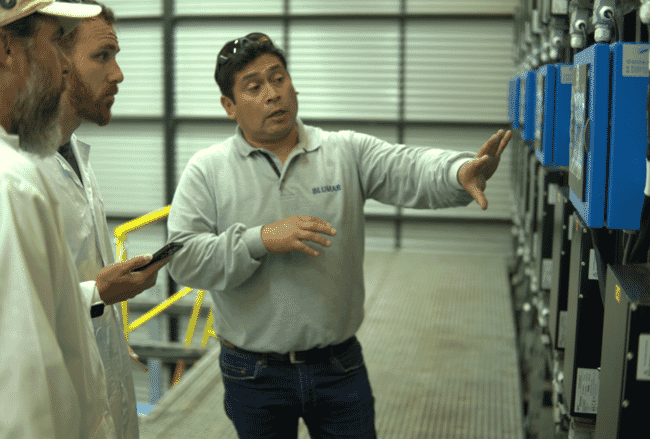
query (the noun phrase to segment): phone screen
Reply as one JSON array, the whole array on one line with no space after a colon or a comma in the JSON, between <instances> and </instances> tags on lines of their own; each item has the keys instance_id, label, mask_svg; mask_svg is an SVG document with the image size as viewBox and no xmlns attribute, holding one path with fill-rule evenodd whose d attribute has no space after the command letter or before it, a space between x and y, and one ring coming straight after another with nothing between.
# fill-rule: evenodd
<instances>
[{"instance_id":1,"label":"phone screen","mask_svg":"<svg viewBox=\"0 0 650 439\"><path fill-rule=\"evenodd\" d=\"M137 268L133 270L134 272L141 271L147 268L151 265L173 254L182 248L183 244L175 242L167 244L156 252L152 257L151 261L145 265Z\"/></svg>"}]
</instances>

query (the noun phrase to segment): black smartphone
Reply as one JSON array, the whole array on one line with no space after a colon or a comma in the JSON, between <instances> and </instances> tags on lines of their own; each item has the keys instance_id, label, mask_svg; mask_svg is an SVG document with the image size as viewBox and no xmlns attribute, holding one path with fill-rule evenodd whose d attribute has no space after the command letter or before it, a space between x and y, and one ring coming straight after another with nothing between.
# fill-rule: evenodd
<instances>
[{"instance_id":1,"label":"black smartphone","mask_svg":"<svg viewBox=\"0 0 650 439\"><path fill-rule=\"evenodd\" d=\"M151 261L144 265L133 270L133 272L141 271L147 268L151 265L173 254L182 248L183 244L175 242L172 242L167 244L155 253L152 257Z\"/></svg>"}]
</instances>

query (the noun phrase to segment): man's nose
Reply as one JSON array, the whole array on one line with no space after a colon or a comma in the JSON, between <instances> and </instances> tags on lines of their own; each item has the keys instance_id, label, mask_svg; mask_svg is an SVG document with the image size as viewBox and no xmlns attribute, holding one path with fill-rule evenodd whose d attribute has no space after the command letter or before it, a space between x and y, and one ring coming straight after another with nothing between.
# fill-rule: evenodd
<instances>
[{"instance_id":1,"label":"man's nose","mask_svg":"<svg viewBox=\"0 0 650 439\"><path fill-rule=\"evenodd\" d=\"M265 84L265 89L267 102L271 102L277 100L280 96L280 92L279 94L278 90L269 83Z\"/></svg>"},{"instance_id":2,"label":"man's nose","mask_svg":"<svg viewBox=\"0 0 650 439\"><path fill-rule=\"evenodd\" d=\"M113 82L118 83L118 84L123 82L124 78L123 72L119 66L119 64L115 63L115 67L113 70L110 78L111 82Z\"/></svg>"}]
</instances>

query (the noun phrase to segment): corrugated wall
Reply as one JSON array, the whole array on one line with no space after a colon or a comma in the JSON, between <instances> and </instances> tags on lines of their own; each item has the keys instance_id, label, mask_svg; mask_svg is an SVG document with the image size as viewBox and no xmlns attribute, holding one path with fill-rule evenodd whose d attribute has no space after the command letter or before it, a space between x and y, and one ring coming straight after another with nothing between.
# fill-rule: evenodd
<instances>
[{"instance_id":1,"label":"corrugated wall","mask_svg":"<svg viewBox=\"0 0 650 439\"><path fill-rule=\"evenodd\" d=\"M175 141L175 176L177 180L191 154L232 134L233 128L219 102L220 94L213 78L216 55L224 42L252 31L263 31L283 47L286 37L290 72L299 94L300 118L333 130L354 128L397 143L400 131L406 144L476 151L500 125L506 126L507 79L512 75L512 21L509 17L514 8L514 1L405 1L405 14L400 14L401 2L397 0L289 0L257 0L254 8L234 1L175 1L174 10L180 18L173 23L173 57L175 117L181 118ZM95 146L91 161L98 170L109 216L137 216L166 203L163 193L165 175L164 108L164 50L161 0L132 1L106 0L118 17L118 36L122 50L117 58L126 76L114 107L115 121L105 129L87 125L81 131ZM404 210L404 214L425 217L453 216L510 219L509 167L505 165L489 184L490 208L486 213L472 210L430 211ZM366 212L393 216L397 209L369 201ZM400 119L400 101L403 97L403 115ZM400 93L400 78L404 79L402 97ZM402 38L404 42L403 58L400 51Z\"/></svg>"}]
</instances>

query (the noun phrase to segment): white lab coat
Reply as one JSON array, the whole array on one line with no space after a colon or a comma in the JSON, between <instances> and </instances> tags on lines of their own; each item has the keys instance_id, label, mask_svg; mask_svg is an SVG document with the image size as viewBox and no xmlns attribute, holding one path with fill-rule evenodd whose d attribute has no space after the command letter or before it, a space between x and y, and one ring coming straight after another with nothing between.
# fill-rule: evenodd
<instances>
[{"instance_id":1,"label":"white lab coat","mask_svg":"<svg viewBox=\"0 0 650 439\"><path fill-rule=\"evenodd\" d=\"M71 148L75 156L82 177L83 185L70 164L58 152L42 161L43 172L58 195L64 213L65 229L67 240L75 262L88 312L92 303L100 300L94 281L102 267L114 263L115 259L103 204L95 176L89 162L90 145L80 141L73 133L71 140ZM120 305L105 306L103 315L93 319L94 333L104 366L109 401L118 439L139 439L139 433L132 365L124 332Z\"/></svg>"},{"instance_id":2,"label":"white lab coat","mask_svg":"<svg viewBox=\"0 0 650 439\"><path fill-rule=\"evenodd\" d=\"M93 335L89 312L78 285L78 279L65 238L63 216L56 194L31 159L18 152L18 136L8 135L0 126L0 439L38 438L59 439L115 438L115 431L108 404L104 371Z\"/></svg>"}]
</instances>

